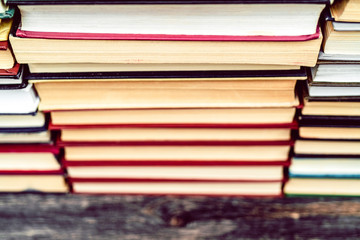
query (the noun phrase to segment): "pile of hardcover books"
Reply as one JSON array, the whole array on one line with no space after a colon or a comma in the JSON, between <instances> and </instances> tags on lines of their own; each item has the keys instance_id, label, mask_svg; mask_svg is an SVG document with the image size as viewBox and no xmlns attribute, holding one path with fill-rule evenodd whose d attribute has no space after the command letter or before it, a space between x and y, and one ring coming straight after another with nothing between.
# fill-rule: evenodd
<instances>
[{"instance_id":1,"label":"pile of hardcover books","mask_svg":"<svg viewBox=\"0 0 360 240\"><path fill-rule=\"evenodd\" d=\"M352 0L346 1L335 1L323 19L323 30L325 34L322 51L319 57L318 65L312 69L312 77L308 82L308 95L305 100L305 105L301 116L299 133L301 138L295 145L295 157L290 170L291 181L286 186L285 192L290 195L360 195L360 101L360 2Z\"/></svg>"},{"instance_id":2,"label":"pile of hardcover books","mask_svg":"<svg viewBox=\"0 0 360 240\"><path fill-rule=\"evenodd\" d=\"M51 142L50 132L47 129L45 114L37 111L39 102L39 98L36 94L32 85L27 83L24 76L28 73L27 67L16 63L12 54L8 39L9 33L12 25L15 9L6 6L0 1L0 175L0 191L12 192L25 191L62 192L67 192L67 187L65 183L62 168L56 158L59 151Z\"/></svg>"},{"instance_id":3,"label":"pile of hardcover books","mask_svg":"<svg viewBox=\"0 0 360 240\"><path fill-rule=\"evenodd\" d=\"M284 167L288 165L293 141L292 130L298 126L294 116L300 100L295 91L296 81L308 78L304 67L315 66L322 39L321 31L317 28L319 16L328 1L268 1L264 0L202 1L140 1L82 1L78 0L49 2L37 0L7 0L11 4L17 4L22 17L9 38L18 62L29 65L30 72L26 79L34 85L41 99L39 110L49 112L51 118L50 129L57 134L57 145L64 149L63 162L74 193L114 193L277 196L281 195L284 178Z\"/></svg>"}]
</instances>

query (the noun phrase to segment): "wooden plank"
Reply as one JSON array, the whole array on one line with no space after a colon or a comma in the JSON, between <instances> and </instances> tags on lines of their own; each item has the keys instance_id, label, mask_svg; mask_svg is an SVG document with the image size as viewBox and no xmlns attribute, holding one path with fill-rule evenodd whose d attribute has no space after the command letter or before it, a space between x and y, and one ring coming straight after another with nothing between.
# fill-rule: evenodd
<instances>
[{"instance_id":1,"label":"wooden plank","mask_svg":"<svg viewBox=\"0 0 360 240\"><path fill-rule=\"evenodd\" d=\"M360 198L296 198L276 199L270 198L256 199L221 197L212 198L200 197L103 196L39 194L0 194L0 233L1 239L233 239L245 238L250 239L288 239L321 238L329 239L338 238L358 238L360 231Z\"/></svg>"}]
</instances>

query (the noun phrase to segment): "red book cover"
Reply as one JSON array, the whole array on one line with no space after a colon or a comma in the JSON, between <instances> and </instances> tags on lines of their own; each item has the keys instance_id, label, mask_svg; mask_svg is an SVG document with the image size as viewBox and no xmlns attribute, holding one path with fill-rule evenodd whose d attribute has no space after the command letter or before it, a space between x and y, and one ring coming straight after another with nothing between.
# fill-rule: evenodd
<instances>
[{"instance_id":1,"label":"red book cover","mask_svg":"<svg viewBox=\"0 0 360 240\"><path fill-rule=\"evenodd\" d=\"M60 152L60 148L56 146L48 144L0 144L0 153L11 153L13 152L32 153L49 152L55 154L59 154Z\"/></svg>"},{"instance_id":2,"label":"red book cover","mask_svg":"<svg viewBox=\"0 0 360 240\"><path fill-rule=\"evenodd\" d=\"M20 65L21 64L16 63L13 68L9 69L0 69L0 76L4 76L17 75L19 71Z\"/></svg>"},{"instance_id":3,"label":"red book cover","mask_svg":"<svg viewBox=\"0 0 360 240\"><path fill-rule=\"evenodd\" d=\"M8 47L8 42L6 41L0 41L0 50L6 50Z\"/></svg>"},{"instance_id":4,"label":"red book cover","mask_svg":"<svg viewBox=\"0 0 360 240\"><path fill-rule=\"evenodd\" d=\"M145 40L168 41L305 41L319 38L320 34L320 30L318 26L316 33L308 35L292 36L264 36L260 35L256 36L237 36L215 35L177 35L155 34L120 34L98 33L81 33L59 32L46 32L28 31L24 31L19 28L17 29L16 34L18 37L27 38L57 39L89 40Z\"/></svg>"}]
</instances>

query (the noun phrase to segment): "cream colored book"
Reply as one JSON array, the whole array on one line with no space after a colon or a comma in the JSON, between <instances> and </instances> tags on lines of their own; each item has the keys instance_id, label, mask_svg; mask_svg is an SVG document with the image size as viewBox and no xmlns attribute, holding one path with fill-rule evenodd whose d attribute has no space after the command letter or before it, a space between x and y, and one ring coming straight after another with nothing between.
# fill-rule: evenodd
<instances>
[{"instance_id":1,"label":"cream colored book","mask_svg":"<svg viewBox=\"0 0 360 240\"><path fill-rule=\"evenodd\" d=\"M83 178L108 179L132 179L167 180L209 180L238 181L242 180L247 181L282 181L283 177L283 166L123 166L119 167L113 166L108 167L104 166L94 167L74 167L68 166L67 170L70 178L85 179Z\"/></svg>"},{"instance_id":2,"label":"cream colored book","mask_svg":"<svg viewBox=\"0 0 360 240\"><path fill-rule=\"evenodd\" d=\"M151 161L182 161L186 160L197 161L235 161L287 161L289 154L290 146L207 146L90 146L73 147L65 147L65 159L68 161L97 161L101 160L114 161L134 161L138 160Z\"/></svg>"},{"instance_id":3,"label":"cream colored book","mask_svg":"<svg viewBox=\"0 0 360 240\"><path fill-rule=\"evenodd\" d=\"M283 124L288 124L293 121L295 114L295 108L227 108L217 109L205 108L203 109L153 109L109 110L98 110L62 111L57 111L51 112L51 116L52 124L57 125L100 125L133 124L146 125L157 124L162 125L166 124L183 125L190 124L217 125L226 124L224 125L235 124L274 124L278 123Z\"/></svg>"},{"instance_id":4,"label":"cream colored book","mask_svg":"<svg viewBox=\"0 0 360 240\"><path fill-rule=\"evenodd\" d=\"M337 140L339 141L317 140L297 140L295 143L294 150L295 154L299 154L322 155L360 155L360 141L345 141Z\"/></svg>"},{"instance_id":5,"label":"cream colored book","mask_svg":"<svg viewBox=\"0 0 360 240\"><path fill-rule=\"evenodd\" d=\"M222 141L289 141L291 137L291 128L255 128L251 129L247 128L123 128L125 127L117 128L112 127L110 128L97 128L75 129L61 129L61 141L80 142L126 142L161 141L159 142L176 141Z\"/></svg>"},{"instance_id":6,"label":"cream colored book","mask_svg":"<svg viewBox=\"0 0 360 240\"><path fill-rule=\"evenodd\" d=\"M68 187L62 175L0 175L0 192L14 192L35 191L51 193L64 193L68 192Z\"/></svg>"},{"instance_id":7,"label":"cream colored book","mask_svg":"<svg viewBox=\"0 0 360 240\"><path fill-rule=\"evenodd\" d=\"M59 163L55 157L53 153L44 152L38 153L31 153L15 152L13 153L0 153L0 170L3 171L56 171L62 169Z\"/></svg>"},{"instance_id":8,"label":"cream colored book","mask_svg":"<svg viewBox=\"0 0 360 240\"><path fill-rule=\"evenodd\" d=\"M333 17L334 17L336 21L351 22L360 22L360 1L356 0L337 0L332 5L330 9Z\"/></svg>"},{"instance_id":9,"label":"cream colored book","mask_svg":"<svg viewBox=\"0 0 360 240\"><path fill-rule=\"evenodd\" d=\"M94 182L73 182L73 189L75 193L121 194L149 194L172 195L219 195L223 196L228 195L230 196L235 195L257 196L270 195L280 195L282 183L280 182L264 182L258 183L230 182L232 183L198 182L123 182L119 183L115 182L104 183Z\"/></svg>"},{"instance_id":10,"label":"cream colored book","mask_svg":"<svg viewBox=\"0 0 360 240\"><path fill-rule=\"evenodd\" d=\"M289 180L285 185L284 192L289 195L312 195L341 196L360 196L360 180L356 179L308 179L294 178Z\"/></svg>"},{"instance_id":11,"label":"cream colored book","mask_svg":"<svg viewBox=\"0 0 360 240\"><path fill-rule=\"evenodd\" d=\"M46 121L44 113L40 112L35 113L37 114L32 115L28 114L29 115L0 115L0 128L36 128L45 127L45 125Z\"/></svg>"},{"instance_id":12,"label":"cream colored book","mask_svg":"<svg viewBox=\"0 0 360 240\"><path fill-rule=\"evenodd\" d=\"M300 127L299 129L299 133L300 137L305 138L326 139L356 139L360 140L360 128L352 127Z\"/></svg>"},{"instance_id":13,"label":"cream colored book","mask_svg":"<svg viewBox=\"0 0 360 240\"><path fill-rule=\"evenodd\" d=\"M71 40L49 39L21 38L10 35L10 41L16 58L19 63L136 63L159 64L163 63L178 64L184 63L191 64L271 64L276 63L280 65L303 66L315 66L322 40L322 37L313 40L303 41L285 41L281 42L273 41L264 42L258 41L176 41L118 40Z\"/></svg>"},{"instance_id":14,"label":"cream colored book","mask_svg":"<svg viewBox=\"0 0 360 240\"><path fill-rule=\"evenodd\" d=\"M281 90L249 90L243 89L235 83L227 84L214 84L210 82L202 84L190 84L185 82L173 84L169 82L167 84L135 83L124 84L123 82L94 82L40 83L35 83L35 87L41 99L39 110L96 109L130 109L169 108L220 108L243 107L289 107L298 105L298 100L296 99L294 89Z\"/></svg>"},{"instance_id":15,"label":"cream colored book","mask_svg":"<svg viewBox=\"0 0 360 240\"><path fill-rule=\"evenodd\" d=\"M358 102L333 102L311 101L306 101L305 99L305 105L302 110L302 114L305 115L323 115L325 116L329 115L336 116L360 116L360 103Z\"/></svg>"},{"instance_id":16,"label":"cream colored book","mask_svg":"<svg viewBox=\"0 0 360 240\"><path fill-rule=\"evenodd\" d=\"M0 133L0 143L47 143L51 142L51 135L50 131L43 131L41 132L28 132L4 133Z\"/></svg>"}]
</instances>

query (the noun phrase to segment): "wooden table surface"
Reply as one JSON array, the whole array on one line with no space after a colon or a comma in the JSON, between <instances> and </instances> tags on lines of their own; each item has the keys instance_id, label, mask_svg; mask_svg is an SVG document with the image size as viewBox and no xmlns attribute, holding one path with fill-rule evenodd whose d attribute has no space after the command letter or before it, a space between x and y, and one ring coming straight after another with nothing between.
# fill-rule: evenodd
<instances>
[{"instance_id":1,"label":"wooden table surface","mask_svg":"<svg viewBox=\"0 0 360 240\"><path fill-rule=\"evenodd\" d=\"M205 197L135 196L100 196L78 195L34 194L0 194L0 239L107 239L123 239L127 240L146 239L232 239L337 239L360 239L360 198L286 198L282 199L266 198Z\"/></svg>"}]
</instances>

